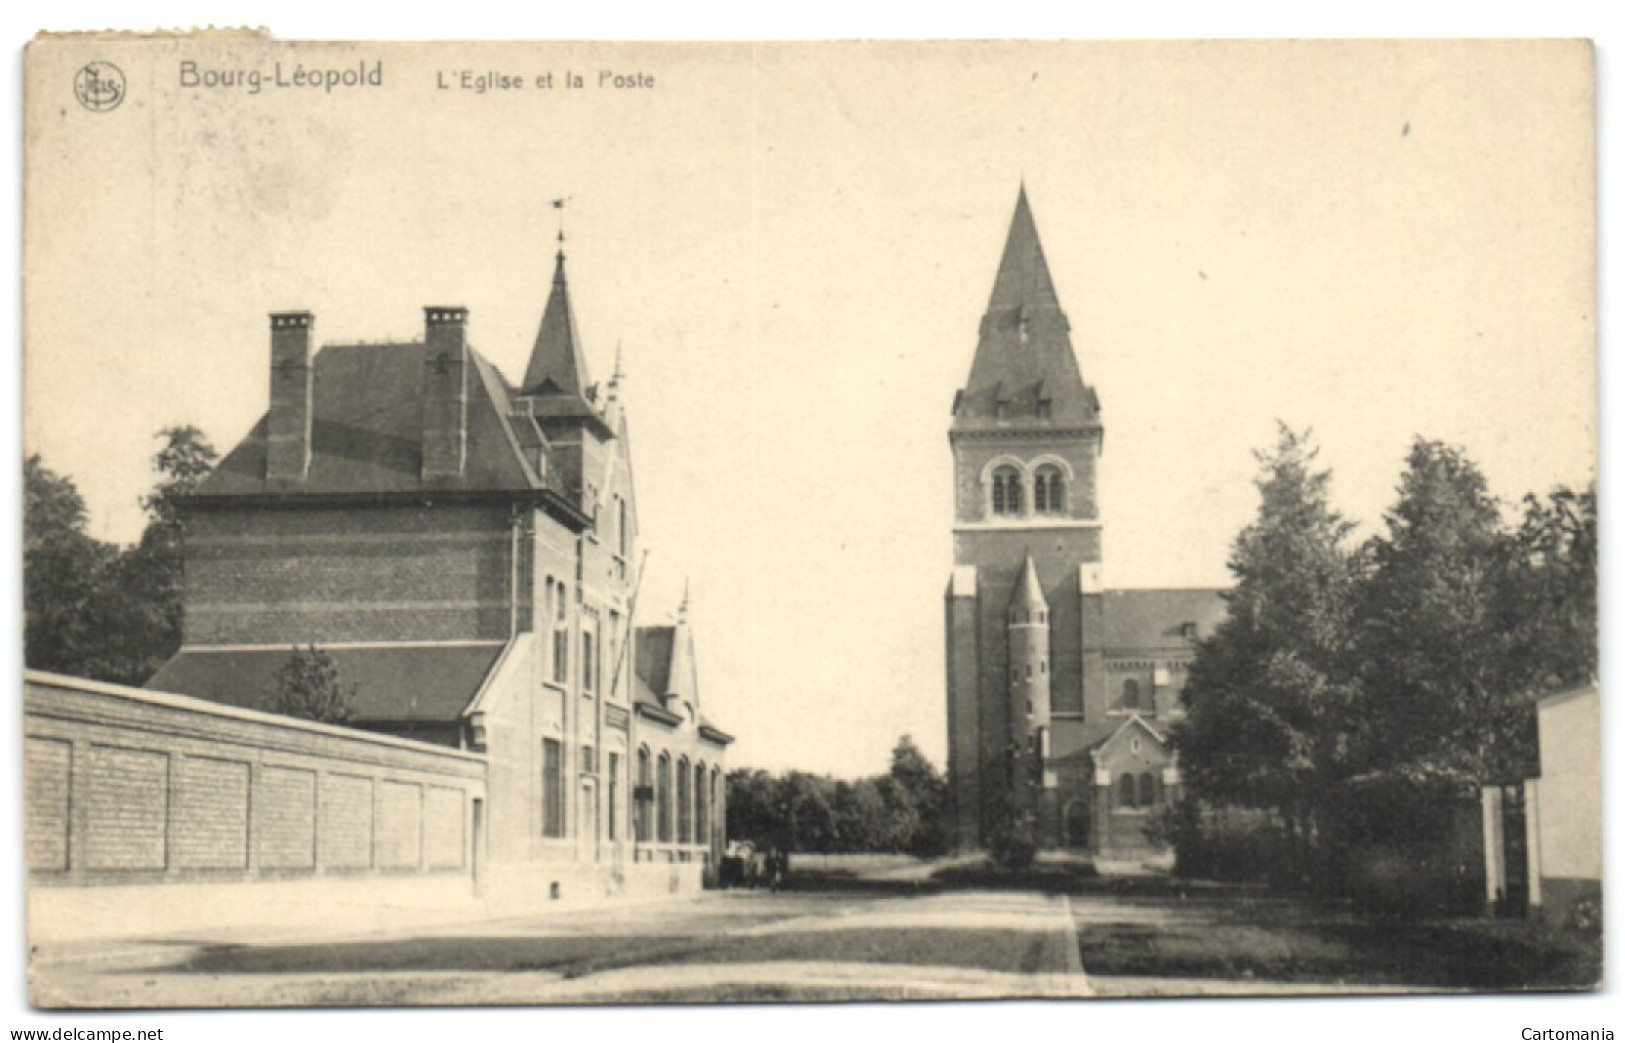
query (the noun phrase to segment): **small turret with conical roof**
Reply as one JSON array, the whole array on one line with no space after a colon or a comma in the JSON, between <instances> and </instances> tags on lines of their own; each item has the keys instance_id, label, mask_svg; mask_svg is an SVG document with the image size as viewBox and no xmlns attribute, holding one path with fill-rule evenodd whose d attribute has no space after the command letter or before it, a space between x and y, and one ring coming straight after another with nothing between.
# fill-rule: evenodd
<instances>
[{"instance_id":1,"label":"small turret with conical roof","mask_svg":"<svg viewBox=\"0 0 1625 1043\"><path fill-rule=\"evenodd\" d=\"M1019 795L1043 784L1043 766L1051 713L1050 654L1050 613L1033 556L1029 551L1006 610L1010 673L1010 725L1013 750L1017 766L1014 776L1018 780L1031 780L1032 786L1017 786L1018 807L1024 804ZM1028 807L1036 807L1035 796Z\"/></svg>"},{"instance_id":2,"label":"small turret with conical roof","mask_svg":"<svg viewBox=\"0 0 1625 1043\"><path fill-rule=\"evenodd\" d=\"M564 251L557 251L552 285L521 389L522 394L574 397L584 399L590 386L567 281Z\"/></svg>"},{"instance_id":3,"label":"small turret with conical roof","mask_svg":"<svg viewBox=\"0 0 1625 1043\"><path fill-rule=\"evenodd\" d=\"M576 501L588 515L596 509L596 491L586 476L596 470L595 446L614 440L616 433L604 414L597 387L590 383L585 357L569 291L564 251L557 251L551 288L523 381L516 397L516 407L535 419L551 447L549 475L561 493Z\"/></svg>"}]
</instances>

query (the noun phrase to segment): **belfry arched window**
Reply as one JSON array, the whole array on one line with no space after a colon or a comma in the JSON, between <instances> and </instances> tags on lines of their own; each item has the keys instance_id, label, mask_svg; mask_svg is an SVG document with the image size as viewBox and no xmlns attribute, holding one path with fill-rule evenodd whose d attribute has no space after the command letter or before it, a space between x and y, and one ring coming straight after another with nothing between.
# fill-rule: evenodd
<instances>
[{"instance_id":1,"label":"belfry arched window","mask_svg":"<svg viewBox=\"0 0 1625 1043\"><path fill-rule=\"evenodd\" d=\"M1044 465L1037 469L1034 478L1034 513L1053 515L1065 512L1065 481L1060 469L1052 465Z\"/></svg>"},{"instance_id":2,"label":"belfry arched window","mask_svg":"<svg viewBox=\"0 0 1625 1043\"><path fill-rule=\"evenodd\" d=\"M994 471L992 487L992 508L995 515L1008 516L1019 515L1023 508L1023 495L1021 474L1015 467L1003 466Z\"/></svg>"}]
</instances>

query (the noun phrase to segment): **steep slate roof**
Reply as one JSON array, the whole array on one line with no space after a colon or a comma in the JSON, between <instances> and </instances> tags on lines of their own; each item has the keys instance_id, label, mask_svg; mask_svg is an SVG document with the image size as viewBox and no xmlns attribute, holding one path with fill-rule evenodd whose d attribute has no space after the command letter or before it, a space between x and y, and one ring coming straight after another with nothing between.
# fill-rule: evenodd
<instances>
[{"instance_id":1,"label":"steep slate roof","mask_svg":"<svg viewBox=\"0 0 1625 1043\"><path fill-rule=\"evenodd\" d=\"M1120 652L1159 651L1176 652L1189 651L1192 642L1180 632L1183 623L1195 623L1197 637L1209 637L1228 612L1222 589L1171 588L1166 589L1110 590L1104 592L1104 621L1103 642L1107 656Z\"/></svg>"},{"instance_id":2,"label":"steep slate roof","mask_svg":"<svg viewBox=\"0 0 1625 1043\"><path fill-rule=\"evenodd\" d=\"M342 686L356 688L350 704L356 722L455 722L486 679L503 649L500 644L468 646L400 646L381 648L325 649L337 668ZM171 659L143 687L153 690L198 697L225 704L270 712L277 672L290 658L292 648L236 651L183 650Z\"/></svg>"},{"instance_id":3,"label":"steep slate roof","mask_svg":"<svg viewBox=\"0 0 1625 1043\"><path fill-rule=\"evenodd\" d=\"M1085 386L1069 336L1069 324L1061 308L1024 188L1020 191L968 380L955 402L954 431L1038 425L1064 427L1098 423L1099 403L1092 389ZM1039 405L1048 402L1048 417L1039 417ZM999 416L999 402L1007 403L1003 418Z\"/></svg>"},{"instance_id":4,"label":"steep slate roof","mask_svg":"<svg viewBox=\"0 0 1625 1043\"><path fill-rule=\"evenodd\" d=\"M525 393L585 399L589 383L577 325L570 299L565 271L565 257L561 250L558 255L551 289L521 388Z\"/></svg>"},{"instance_id":5,"label":"steep slate roof","mask_svg":"<svg viewBox=\"0 0 1625 1043\"><path fill-rule=\"evenodd\" d=\"M540 433L519 433L511 416L513 392L498 370L471 348L467 414L467 463L462 478L422 480L424 345L420 342L325 346L315 355L312 397L311 463L304 482L266 481L266 420L264 416L193 494L199 499L296 491L309 494L410 492L424 489L501 490L543 489L546 485L523 455L522 441L535 442Z\"/></svg>"},{"instance_id":6,"label":"steep slate roof","mask_svg":"<svg viewBox=\"0 0 1625 1043\"><path fill-rule=\"evenodd\" d=\"M675 626L665 625L661 626L642 626L637 628L636 655L636 675L648 691L663 696L668 690Z\"/></svg>"},{"instance_id":7,"label":"steep slate roof","mask_svg":"<svg viewBox=\"0 0 1625 1043\"><path fill-rule=\"evenodd\" d=\"M658 719L676 722L683 718L667 704L667 695L685 699L698 707L698 693L685 691L693 682L691 639L688 634L686 620L676 624L637 627L637 652L633 691L633 703L653 712ZM731 742L733 738L702 713L697 713L697 725L714 741Z\"/></svg>"}]
</instances>

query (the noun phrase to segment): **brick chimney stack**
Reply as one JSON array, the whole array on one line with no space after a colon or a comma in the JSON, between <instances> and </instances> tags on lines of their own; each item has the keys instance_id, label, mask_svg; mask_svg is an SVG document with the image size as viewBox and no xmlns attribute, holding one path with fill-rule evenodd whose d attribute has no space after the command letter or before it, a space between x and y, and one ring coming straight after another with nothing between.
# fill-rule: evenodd
<instances>
[{"instance_id":1,"label":"brick chimney stack","mask_svg":"<svg viewBox=\"0 0 1625 1043\"><path fill-rule=\"evenodd\" d=\"M464 473L467 446L468 352L466 335L467 309L459 307L425 307L425 363L423 385L423 475L424 479L461 477Z\"/></svg>"},{"instance_id":2,"label":"brick chimney stack","mask_svg":"<svg viewBox=\"0 0 1625 1043\"><path fill-rule=\"evenodd\" d=\"M313 319L310 312L271 313L271 362L266 479L274 481L303 482L307 477L311 452L312 410L312 373L311 346Z\"/></svg>"}]
</instances>

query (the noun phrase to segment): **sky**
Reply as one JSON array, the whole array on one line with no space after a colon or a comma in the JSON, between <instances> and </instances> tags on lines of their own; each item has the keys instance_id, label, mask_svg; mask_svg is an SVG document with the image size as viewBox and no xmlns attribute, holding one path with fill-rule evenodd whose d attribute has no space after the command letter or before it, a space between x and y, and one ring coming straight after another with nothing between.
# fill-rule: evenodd
<instances>
[{"instance_id":1,"label":"sky","mask_svg":"<svg viewBox=\"0 0 1625 1043\"><path fill-rule=\"evenodd\" d=\"M658 622L690 586L705 712L739 737L732 763L853 775L881 771L898 736L910 733L939 766L945 751L942 600L952 557L949 407L966 374L1019 186L1025 185L1085 377L1102 400L1106 442L1099 476L1108 586L1224 586L1228 544L1256 510L1253 451L1271 443L1277 420L1315 430L1339 506L1370 535L1392 500L1406 448L1417 434L1462 445L1504 500L1594 476L1596 428L1590 51L1581 44L1258 44L495 45L428 52L361 44L267 55L243 45L152 44L123 63L132 87L125 111L96 116L43 89L28 101L43 148L28 179L24 447L78 483L98 537L134 540L158 428L195 423L226 451L265 411L269 311L308 308L323 343L414 338L426 304L468 306L473 344L517 380L541 316L556 246L552 198L564 196L571 293L595 380L622 354L647 578L639 610ZM183 88L180 68L271 71L276 61L339 69L383 61L384 86L345 92ZM523 90L458 90L463 71L523 75ZM598 87L602 71L654 78L652 88ZM55 56L68 78L89 52Z\"/></svg>"}]
</instances>

